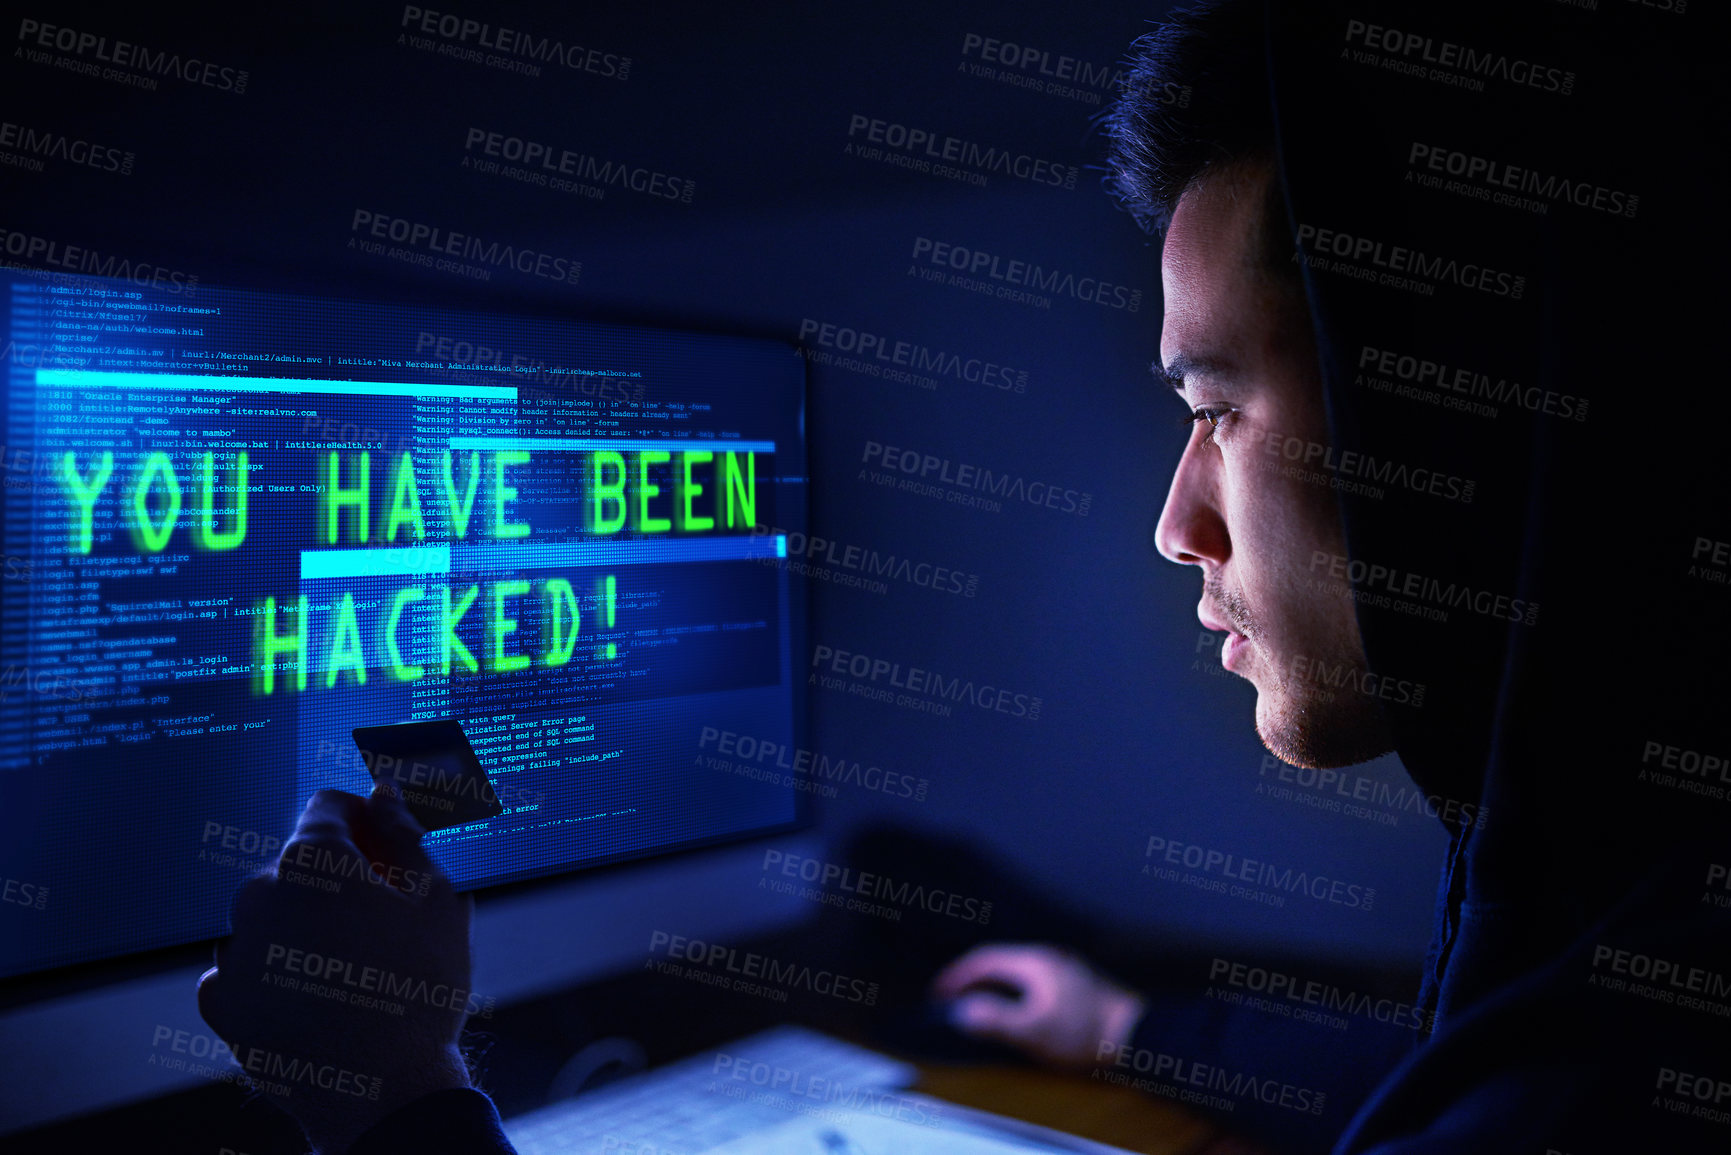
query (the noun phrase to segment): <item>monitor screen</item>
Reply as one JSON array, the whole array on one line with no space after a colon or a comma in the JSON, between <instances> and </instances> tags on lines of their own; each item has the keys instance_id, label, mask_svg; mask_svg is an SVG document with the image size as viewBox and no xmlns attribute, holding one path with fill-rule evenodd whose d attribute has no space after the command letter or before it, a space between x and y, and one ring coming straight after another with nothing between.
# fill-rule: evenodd
<instances>
[{"instance_id":1,"label":"monitor screen","mask_svg":"<svg viewBox=\"0 0 1731 1155\"><path fill-rule=\"evenodd\" d=\"M4 276L4 580L0 580L0 886L0 973L10 974L219 936L237 883L274 861L306 797L317 788L370 789L352 730L428 718L458 721L497 790L504 814L429 834L425 843L461 888L487 886L782 829L800 822L801 792L751 761L716 758L724 742L791 750L803 747L803 591L786 566L786 536L805 529L804 364L793 347L768 341L209 287L7 272Z\"/></svg>"}]
</instances>

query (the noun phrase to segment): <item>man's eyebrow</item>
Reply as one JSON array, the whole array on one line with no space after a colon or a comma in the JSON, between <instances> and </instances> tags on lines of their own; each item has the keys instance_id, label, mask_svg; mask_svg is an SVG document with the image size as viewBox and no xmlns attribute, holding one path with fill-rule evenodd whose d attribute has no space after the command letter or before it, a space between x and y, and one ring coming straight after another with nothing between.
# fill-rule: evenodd
<instances>
[{"instance_id":1,"label":"man's eyebrow","mask_svg":"<svg viewBox=\"0 0 1731 1155\"><path fill-rule=\"evenodd\" d=\"M1164 379L1173 389L1182 392L1188 380L1194 378L1219 377L1229 375L1233 367L1229 360L1219 356L1178 353L1163 364L1159 361L1152 363L1151 369L1157 377Z\"/></svg>"}]
</instances>

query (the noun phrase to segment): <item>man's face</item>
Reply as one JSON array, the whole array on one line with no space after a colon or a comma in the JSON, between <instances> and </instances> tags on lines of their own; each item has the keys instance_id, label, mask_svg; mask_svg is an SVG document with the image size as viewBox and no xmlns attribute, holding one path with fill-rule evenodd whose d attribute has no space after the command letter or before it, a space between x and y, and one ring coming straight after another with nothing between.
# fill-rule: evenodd
<instances>
[{"instance_id":1,"label":"man's face","mask_svg":"<svg viewBox=\"0 0 1731 1155\"><path fill-rule=\"evenodd\" d=\"M1296 766L1334 767L1367 760L1393 748L1377 701L1353 689L1364 679L1339 677L1342 666L1361 675L1366 664L1352 603L1329 578L1326 565L1312 574L1313 554L1343 555L1344 540L1334 496L1326 483L1281 473L1287 459L1267 451L1293 437L1326 445L1328 434L1315 348L1303 299L1259 268L1258 221L1269 172L1223 175L1193 188L1178 201L1165 241L1162 265L1165 313L1160 345L1161 359L1186 405L1205 416L1194 423L1156 531L1156 544L1165 558L1201 567L1204 581L1198 614L1206 628L1227 631L1222 664L1257 687L1256 730L1271 753Z\"/></svg>"}]
</instances>

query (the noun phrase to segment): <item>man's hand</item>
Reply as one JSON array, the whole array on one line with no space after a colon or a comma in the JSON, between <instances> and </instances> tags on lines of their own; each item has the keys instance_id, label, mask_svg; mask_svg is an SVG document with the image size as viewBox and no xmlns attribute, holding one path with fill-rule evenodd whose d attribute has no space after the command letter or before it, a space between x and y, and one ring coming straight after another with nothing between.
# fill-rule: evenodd
<instances>
[{"instance_id":1,"label":"man's hand","mask_svg":"<svg viewBox=\"0 0 1731 1155\"><path fill-rule=\"evenodd\" d=\"M392 1110L434 1091L471 1086L457 1040L470 1008L470 900L458 894L419 844L420 826L387 787L366 798L326 789L312 796L274 870L245 883L234 899L230 936L216 947L216 965L200 978L199 1011L260 1089L296 1117L320 1152L340 1152Z\"/></svg>"},{"instance_id":2,"label":"man's hand","mask_svg":"<svg viewBox=\"0 0 1731 1155\"><path fill-rule=\"evenodd\" d=\"M1080 957L1049 945L1001 945L979 946L950 964L933 981L933 995L951 1001L951 1021L962 1032L1006 1043L1051 1066L1080 1070L1095 1063L1104 1043L1125 1044L1146 1006L1141 997L1094 972Z\"/></svg>"}]
</instances>

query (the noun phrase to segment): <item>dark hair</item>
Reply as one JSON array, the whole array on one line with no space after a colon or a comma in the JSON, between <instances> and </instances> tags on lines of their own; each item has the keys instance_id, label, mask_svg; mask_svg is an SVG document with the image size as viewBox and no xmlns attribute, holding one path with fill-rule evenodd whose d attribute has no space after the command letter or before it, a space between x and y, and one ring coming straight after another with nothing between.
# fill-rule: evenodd
<instances>
[{"instance_id":1,"label":"dark hair","mask_svg":"<svg viewBox=\"0 0 1731 1155\"><path fill-rule=\"evenodd\" d=\"M1133 43L1122 96L1104 120L1110 146L1108 185L1146 231L1163 230L1182 194L1201 180L1225 170L1253 166L1276 170L1275 135L1266 62L1263 0L1215 0L1176 11L1162 26ZM1291 235L1277 171L1273 173L1263 219L1264 251L1271 255ZM1291 254L1280 249L1279 263Z\"/></svg>"}]
</instances>

